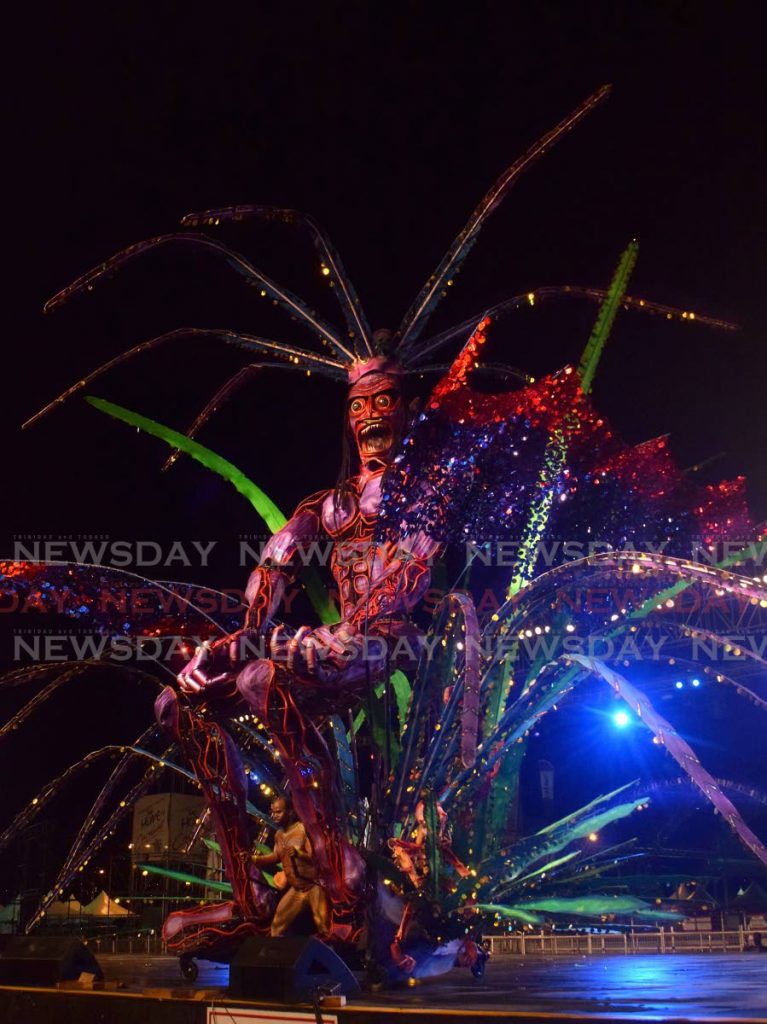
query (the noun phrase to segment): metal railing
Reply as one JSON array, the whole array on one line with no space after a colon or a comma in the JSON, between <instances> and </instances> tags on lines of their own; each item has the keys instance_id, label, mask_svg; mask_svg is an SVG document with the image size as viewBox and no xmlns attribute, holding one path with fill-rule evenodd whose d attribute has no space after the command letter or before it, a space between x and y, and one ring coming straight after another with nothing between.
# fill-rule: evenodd
<instances>
[{"instance_id":1,"label":"metal railing","mask_svg":"<svg viewBox=\"0 0 767 1024\"><path fill-rule=\"evenodd\" d=\"M666 931L578 934L554 933L525 933L506 935L489 935L482 937L492 954L509 955L546 955L663 953L740 952L753 944L753 932L742 929L723 931Z\"/></svg>"},{"instance_id":2,"label":"metal railing","mask_svg":"<svg viewBox=\"0 0 767 1024\"><path fill-rule=\"evenodd\" d=\"M104 954L123 954L162 955L167 953L167 946L160 935L140 934L142 935L96 936L91 936L84 940L95 955Z\"/></svg>"}]
</instances>

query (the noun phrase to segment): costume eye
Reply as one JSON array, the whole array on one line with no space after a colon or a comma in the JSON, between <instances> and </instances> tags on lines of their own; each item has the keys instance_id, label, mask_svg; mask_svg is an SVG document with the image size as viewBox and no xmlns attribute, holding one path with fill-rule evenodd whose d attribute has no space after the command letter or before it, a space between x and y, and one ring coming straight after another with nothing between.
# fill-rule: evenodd
<instances>
[{"instance_id":1,"label":"costume eye","mask_svg":"<svg viewBox=\"0 0 767 1024\"><path fill-rule=\"evenodd\" d=\"M353 400L350 404L350 412L355 415L357 415L362 412L364 407L364 403L362 399L358 398Z\"/></svg>"},{"instance_id":2,"label":"costume eye","mask_svg":"<svg viewBox=\"0 0 767 1024\"><path fill-rule=\"evenodd\" d=\"M392 407L393 403L392 396L387 393L376 395L375 402L376 408L381 409L388 409Z\"/></svg>"}]
</instances>

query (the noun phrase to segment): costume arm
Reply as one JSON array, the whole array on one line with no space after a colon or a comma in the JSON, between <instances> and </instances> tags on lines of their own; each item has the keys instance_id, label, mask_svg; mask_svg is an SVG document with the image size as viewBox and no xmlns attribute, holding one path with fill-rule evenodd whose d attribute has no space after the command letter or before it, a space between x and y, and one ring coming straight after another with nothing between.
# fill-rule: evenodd
<instances>
[{"instance_id":1,"label":"costume arm","mask_svg":"<svg viewBox=\"0 0 767 1024\"><path fill-rule=\"evenodd\" d=\"M269 539L263 550L259 565L250 575L245 593L248 605L243 629L198 647L193 657L177 677L182 690L188 694L198 693L218 682L227 681L232 662L240 659L242 647L240 640L252 632L262 633L279 607L287 587L296 577L301 566L302 549L317 539L321 530L321 505L328 492L320 492L302 502L287 523ZM227 669L220 665L222 648L228 650L230 663Z\"/></svg>"},{"instance_id":2,"label":"costume arm","mask_svg":"<svg viewBox=\"0 0 767 1024\"><path fill-rule=\"evenodd\" d=\"M328 493L324 491L307 499L300 504L289 521L269 539L262 553L259 565L250 575L245 592L248 608L245 619L245 629L261 632L280 606L286 587L295 581L301 566L301 557L303 549L317 539L321 531L321 505Z\"/></svg>"}]
</instances>

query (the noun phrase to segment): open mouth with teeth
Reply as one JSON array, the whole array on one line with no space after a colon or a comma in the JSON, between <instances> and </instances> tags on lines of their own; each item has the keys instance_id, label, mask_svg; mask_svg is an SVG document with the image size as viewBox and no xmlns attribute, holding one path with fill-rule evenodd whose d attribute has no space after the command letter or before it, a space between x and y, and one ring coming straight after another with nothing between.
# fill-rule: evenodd
<instances>
[{"instance_id":1,"label":"open mouth with teeth","mask_svg":"<svg viewBox=\"0 0 767 1024\"><path fill-rule=\"evenodd\" d=\"M379 455L391 448L394 442L394 435L391 425L382 419L367 421L357 428L357 441L361 456Z\"/></svg>"}]
</instances>

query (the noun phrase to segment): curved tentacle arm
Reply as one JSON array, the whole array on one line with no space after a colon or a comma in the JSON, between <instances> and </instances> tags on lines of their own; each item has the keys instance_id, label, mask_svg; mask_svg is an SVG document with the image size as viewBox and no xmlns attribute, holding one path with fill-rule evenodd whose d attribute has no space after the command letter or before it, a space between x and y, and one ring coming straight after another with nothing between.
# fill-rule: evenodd
<instances>
[{"instance_id":1,"label":"curved tentacle arm","mask_svg":"<svg viewBox=\"0 0 767 1024\"><path fill-rule=\"evenodd\" d=\"M510 709L487 744L488 750L493 749L484 762L481 773L463 772L446 786L439 800L445 806L487 774L515 741L567 694L578 681L589 675L596 675L608 683L622 699L626 701L685 771L693 782L724 817L743 842L763 863L767 863L767 849L761 841L748 827L735 807L722 792L716 781L700 763L694 752L668 721L657 712L646 695L634 687L631 683L600 660L582 655L571 654L548 664L546 668L564 667L564 672L547 693L539 693L537 699L525 706Z\"/></svg>"},{"instance_id":2,"label":"curved tentacle arm","mask_svg":"<svg viewBox=\"0 0 767 1024\"><path fill-rule=\"evenodd\" d=\"M610 91L610 86L606 84L589 97L585 101L530 148L501 175L473 212L466 225L456 238L436 270L430 277L406 315L400 329L401 351L406 352L415 342L453 275L457 273L461 264L476 241L480 230L488 216L500 203L521 174L605 99Z\"/></svg>"},{"instance_id":3,"label":"curved tentacle arm","mask_svg":"<svg viewBox=\"0 0 767 1024\"><path fill-rule=\"evenodd\" d=\"M224 341L252 352L283 356L286 360L285 367L303 370L312 369L319 373L340 379L344 377L343 364L339 361L292 346L261 338L220 329L179 328L138 344L102 364L67 389L22 424L22 430L32 426L51 411L82 390L106 372L145 352L182 337L201 337Z\"/></svg>"},{"instance_id":4,"label":"curved tentacle arm","mask_svg":"<svg viewBox=\"0 0 767 1024\"><path fill-rule=\"evenodd\" d=\"M44 312L50 312L69 300L72 296L84 290L90 291L96 282L120 269L135 258L162 245L181 243L201 246L225 257L226 261L253 286L259 285L264 297L268 297L316 333L349 363L354 359L353 354L341 341L334 329L323 320L301 299L269 278L241 255L218 241L202 234L171 233L154 237L128 247L79 277L45 303Z\"/></svg>"},{"instance_id":5,"label":"curved tentacle arm","mask_svg":"<svg viewBox=\"0 0 767 1024\"><path fill-rule=\"evenodd\" d=\"M201 224L216 225L223 221L239 221L252 217L306 228L312 236L313 243L321 258L321 270L334 288L352 339L359 338L362 342L366 356L373 356L372 334L355 289L345 270L340 256L326 233L313 218L299 211L263 205L238 205L187 214L181 221L182 226L196 227Z\"/></svg>"},{"instance_id":6,"label":"curved tentacle arm","mask_svg":"<svg viewBox=\"0 0 767 1024\"><path fill-rule=\"evenodd\" d=\"M474 368L474 372L480 374L489 374L495 379L504 378L502 379L513 378L524 383L533 383L535 378L521 370L508 364L492 362L482 362ZM405 376L422 376L428 373L447 373L452 369L453 363L437 363L425 365L417 365L403 371Z\"/></svg>"},{"instance_id":7,"label":"curved tentacle arm","mask_svg":"<svg viewBox=\"0 0 767 1024\"><path fill-rule=\"evenodd\" d=\"M229 723L229 727L234 739L234 733L242 734L242 740L236 741L242 761L250 768L252 779L255 774L258 780L262 781L279 796L285 797L286 792L283 784L267 765L262 752L269 758L272 763L277 765L277 770L281 779L281 774L279 762L279 754L274 746L263 739L258 730L244 723L239 722L237 717L232 717Z\"/></svg>"},{"instance_id":8,"label":"curved tentacle arm","mask_svg":"<svg viewBox=\"0 0 767 1024\"><path fill-rule=\"evenodd\" d=\"M570 657L585 669L599 676L624 700L628 703L689 776L694 783L721 814L744 843L763 863L767 865L767 848L748 827L735 807L722 791L715 780L701 764L695 753L669 722L657 712L647 697L624 677L599 659L576 654Z\"/></svg>"},{"instance_id":9,"label":"curved tentacle arm","mask_svg":"<svg viewBox=\"0 0 767 1024\"><path fill-rule=\"evenodd\" d=\"M133 805L157 778L157 769L168 767L191 778L190 773L158 756L136 747L120 748L132 751L134 755L147 758L154 762L125 795L85 848L81 848L76 858L72 860L66 874L60 873L56 886L41 900L35 913L26 926L27 934L34 929L60 890L68 888L81 867L85 867L96 852L114 832L117 825L130 811Z\"/></svg>"},{"instance_id":10,"label":"curved tentacle arm","mask_svg":"<svg viewBox=\"0 0 767 1024\"><path fill-rule=\"evenodd\" d=\"M76 662L36 692L37 693L0 727L0 739L14 731L43 703L68 681L84 674L91 668L103 668L104 662L100 659L91 659L81 662ZM146 681L158 686L158 680L154 677L130 666L116 664L110 666L129 675L137 681ZM56 668L61 666L55 665L49 667ZM5 681L0 678L0 683Z\"/></svg>"},{"instance_id":11,"label":"curved tentacle arm","mask_svg":"<svg viewBox=\"0 0 767 1024\"><path fill-rule=\"evenodd\" d=\"M6 847L19 831L35 818L48 802L57 794L61 787L86 769L91 767L102 758L117 751L123 753L127 750L163 763L158 757L138 748L109 744L91 752L44 786L32 800L14 819L0 836L0 850Z\"/></svg>"},{"instance_id":12,"label":"curved tentacle arm","mask_svg":"<svg viewBox=\"0 0 767 1024\"><path fill-rule=\"evenodd\" d=\"M717 683L732 688L738 696L750 701L753 705L763 710L767 710L767 700L752 689L746 686L735 677L724 672L721 665L717 665L715 673L708 665L703 668L703 674L715 677ZM763 665L767 665L767 660L756 651L738 647L736 643L709 630L705 630L697 626L693 628L684 625L673 627L679 632L694 639L704 638L712 644L719 646L729 645L733 648L738 650L741 657L750 658L759 662ZM691 674L698 672L698 662L691 658L685 658L675 651L674 656L675 663L680 666L686 665ZM633 661L633 657L627 651L627 657Z\"/></svg>"},{"instance_id":13,"label":"curved tentacle arm","mask_svg":"<svg viewBox=\"0 0 767 1024\"><path fill-rule=\"evenodd\" d=\"M214 413L219 412L240 388L255 379L259 370L266 369L300 370L310 376L312 371L292 363L260 361L246 365L238 370L221 385L198 414L184 436L190 439L194 439L200 430L212 417ZM182 451L175 447L162 466L162 471L169 469L177 460Z\"/></svg>"},{"instance_id":14,"label":"curved tentacle arm","mask_svg":"<svg viewBox=\"0 0 767 1024\"><path fill-rule=\"evenodd\" d=\"M583 298L601 304L608 296L608 290L575 285L539 287L504 300L487 309L481 316L488 316L495 320L506 313L554 299L567 298ZM737 324L695 312L680 309L642 298L624 295L620 301L624 309L654 315L663 316L667 319L699 324L721 330L734 331L739 329ZM482 317L478 314L435 335L427 340L406 360L409 366L416 368L431 354L455 338L470 333Z\"/></svg>"},{"instance_id":15,"label":"curved tentacle arm","mask_svg":"<svg viewBox=\"0 0 767 1024\"><path fill-rule=\"evenodd\" d=\"M61 668L60 663L43 662L13 670L0 676L0 688L14 688L53 673ZM3 567L8 564L10 563L3 563Z\"/></svg>"},{"instance_id":16,"label":"curved tentacle arm","mask_svg":"<svg viewBox=\"0 0 767 1024\"><path fill-rule=\"evenodd\" d=\"M108 777L83 821L52 888L54 893L61 889L69 875L72 865L80 856L92 830L106 803L115 788L138 758L137 750L143 750L148 742L158 730L158 726L154 723L138 737L130 747L120 749L122 756Z\"/></svg>"},{"instance_id":17,"label":"curved tentacle arm","mask_svg":"<svg viewBox=\"0 0 767 1024\"><path fill-rule=\"evenodd\" d=\"M516 598L507 599L486 627L484 635L489 636L499 632L509 633L524 628L533 593L543 593L574 571L581 572L588 567L599 571L623 566L630 569L636 565L641 572L649 571L655 573L659 580L658 591L644 601L606 635L615 636L629 625L645 618L669 599L673 598L694 584L722 591L724 595L758 601L767 600L767 591L763 585L746 576L730 572L728 567L742 563L750 558L762 559L767 551L767 543L758 540L728 557L713 567L664 554L630 550L621 550L613 552L598 552L572 562L561 564L539 575L527 593L527 600L520 607ZM669 586L664 583L667 578L675 581Z\"/></svg>"},{"instance_id":18,"label":"curved tentacle arm","mask_svg":"<svg viewBox=\"0 0 767 1024\"><path fill-rule=\"evenodd\" d=\"M749 660L755 661L763 667L767 667L767 659L762 652L763 648L759 650L724 633L720 634L708 629L696 625L683 627L684 633L696 639L704 639L709 643L727 649L733 648L737 656ZM747 688L741 686L737 682L732 681L739 693L743 696L750 696L763 706L767 707L764 701ZM767 596L760 599L767 600ZM761 592L767 594L767 590Z\"/></svg>"},{"instance_id":19,"label":"curved tentacle arm","mask_svg":"<svg viewBox=\"0 0 767 1024\"><path fill-rule=\"evenodd\" d=\"M412 807L409 794L416 791L410 786L417 760L420 756L424 740L425 724L429 718L428 709L433 699L436 681L435 662L429 655L429 643L447 628L450 606L448 599L443 599L435 610L432 621L416 671L406 720L402 733L402 752L398 763L392 797L392 820L401 820L406 812L405 803ZM452 711L451 701L443 713L443 719ZM458 695L455 688L452 696Z\"/></svg>"},{"instance_id":20,"label":"curved tentacle arm","mask_svg":"<svg viewBox=\"0 0 767 1024\"><path fill-rule=\"evenodd\" d=\"M193 439L205 423L244 385L252 380L260 369L269 364L261 363L251 363L238 370L225 381L215 392L195 418L193 422L186 432L186 437ZM162 471L167 471L177 460L181 452L179 448L174 448L162 466Z\"/></svg>"},{"instance_id":21,"label":"curved tentacle arm","mask_svg":"<svg viewBox=\"0 0 767 1024\"><path fill-rule=\"evenodd\" d=\"M660 314L671 320L678 319L686 321L699 323L705 326L728 331L736 331L740 329L738 324L702 314L633 296L623 295L621 302L624 308L656 315ZM596 302L603 302L607 294L605 290L586 287L571 286L570 290Z\"/></svg>"},{"instance_id":22,"label":"curved tentacle arm","mask_svg":"<svg viewBox=\"0 0 767 1024\"><path fill-rule=\"evenodd\" d=\"M88 763L105 753L116 751L126 755L124 760L119 763L110 778L111 782L117 781L116 776L123 773L121 769L141 758L151 761L150 767L125 795L84 847L81 841L73 846L65 864L60 871L53 888L41 901L35 914L27 926L27 931L32 930L50 904L62 891L68 888L76 875L92 858L97 851L114 833L119 822L130 813L134 804L157 778L158 771L168 769L195 783L199 782L194 774L186 768L168 759L173 747L169 747L159 756L135 744L131 746L107 747L88 755ZM274 824L247 800L245 805L247 813L263 824ZM89 819L100 810L112 787L108 782L97 799ZM47 796L51 787L55 787L67 780L79 765L75 765L42 791ZM28 817L22 823L20 815L11 827L18 831L18 824L26 824ZM154 732L154 725L142 735L142 739ZM40 808L36 804L35 811Z\"/></svg>"}]
</instances>

